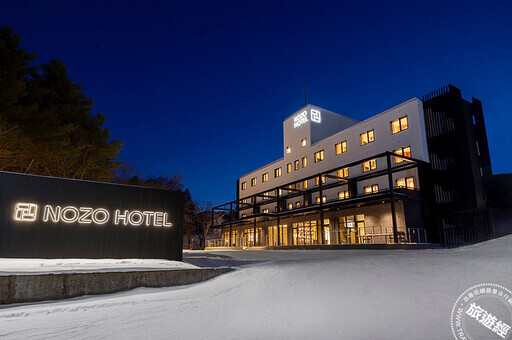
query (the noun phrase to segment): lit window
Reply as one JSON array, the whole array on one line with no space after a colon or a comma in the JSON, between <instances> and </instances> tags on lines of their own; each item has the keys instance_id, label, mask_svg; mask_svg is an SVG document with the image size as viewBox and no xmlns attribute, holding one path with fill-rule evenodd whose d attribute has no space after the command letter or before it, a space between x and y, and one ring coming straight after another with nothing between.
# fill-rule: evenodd
<instances>
[{"instance_id":1,"label":"lit window","mask_svg":"<svg viewBox=\"0 0 512 340\"><path fill-rule=\"evenodd\" d=\"M263 200L267 200L269 198L269 194L270 193L266 192L264 193L263 194L262 200L263 198Z\"/></svg>"},{"instance_id":2,"label":"lit window","mask_svg":"<svg viewBox=\"0 0 512 340\"><path fill-rule=\"evenodd\" d=\"M240 216L243 218L247 217L247 214L244 213Z\"/></svg>"},{"instance_id":3,"label":"lit window","mask_svg":"<svg viewBox=\"0 0 512 340\"><path fill-rule=\"evenodd\" d=\"M364 189L364 194L366 194L377 193L379 189L377 184L373 184L375 185L365 186Z\"/></svg>"},{"instance_id":4,"label":"lit window","mask_svg":"<svg viewBox=\"0 0 512 340\"><path fill-rule=\"evenodd\" d=\"M374 142L374 129L370 130L361 134L360 135L360 144L363 145L373 142Z\"/></svg>"},{"instance_id":5,"label":"lit window","mask_svg":"<svg viewBox=\"0 0 512 340\"><path fill-rule=\"evenodd\" d=\"M280 187L279 191L279 195L282 195L282 189Z\"/></svg>"},{"instance_id":6,"label":"lit window","mask_svg":"<svg viewBox=\"0 0 512 340\"><path fill-rule=\"evenodd\" d=\"M281 177L282 175L282 168L280 167L278 168L276 168L274 172L275 178Z\"/></svg>"},{"instance_id":7,"label":"lit window","mask_svg":"<svg viewBox=\"0 0 512 340\"><path fill-rule=\"evenodd\" d=\"M302 165L303 169L305 167L307 167L307 157L303 157L302 160Z\"/></svg>"},{"instance_id":8,"label":"lit window","mask_svg":"<svg viewBox=\"0 0 512 340\"><path fill-rule=\"evenodd\" d=\"M245 190L247 187L247 182L242 182L241 187L242 190Z\"/></svg>"},{"instance_id":9,"label":"lit window","mask_svg":"<svg viewBox=\"0 0 512 340\"><path fill-rule=\"evenodd\" d=\"M316 152L314 155L314 162L316 163L325 159L324 152L324 150L323 150Z\"/></svg>"},{"instance_id":10,"label":"lit window","mask_svg":"<svg viewBox=\"0 0 512 340\"><path fill-rule=\"evenodd\" d=\"M348 178L349 174L349 168L347 167L345 168L343 168L339 170L337 170L337 176L343 178Z\"/></svg>"},{"instance_id":11,"label":"lit window","mask_svg":"<svg viewBox=\"0 0 512 340\"><path fill-rule=\"evenodd\" d=\"M309 181L305 180L303 182L303 189L307 189L308 187L308 182Z\"/></svg>"},{"instance_id":12,"label":"lit window","mask_svg":"<svg viewBox=\"0 0 512 340\"><path fill-rule=\"evenodd\" d=\"M401 188L405 188L406 186L406 182L405 178L401 178L396 180L396 187Z\"/></svg>"},{"instance_id":13,"label":"lit window","mask_svg":"<svg viewBox=\"0 0 512 340\"><path fill-rule=\"evenodd\" d=\"M408 147L403 147L399 149L392 151L396 154L401 155L408 157L411 157L411 150L410 146L406 146ZM395 164L400 163L404 161L404 159L399 157L394 157L394 162Z\"/></svg>"},{"instance_id":14,"label":"lit window","mask_svg":"<svg viewBox=\"0 0 512 340\"><path fill-rule=\"evenodd\" d=\"M338 199L345 199L349 198L349 191L341 191L343 192L339 192L338 195Z\"/></svg>"},{"instance_id":15,"label":"lit window","mask_svg":"<svg viewBox=\"0 0 512 340\"><path fill-rule=\"evenodd\" d=\"M362 163L363 172L367 172L373 170L377 168L377 160L375 159L373 159Z\"/></svg>"},{"instance_id":16,"label":"lit window","mask_svg":"<svg viewBox=\"0 0 512 340\"><path fill-rule=\"evenodd\" d=\"M295 188L296 190L300 190L300 182L296 182L298 183L295 183Z\"/></svg>"},{"instance_id":17,"label":"lit window","mask_svg":"<svg viewBox=\"0 0 512 340\"><path fill-rule=\"evenodd\" d=\"M302 146L306 146L307 144L307 139L305 138L301 140L301 144Z\"/></svg>"},{"instance_id":18,"label":"lit window","mask_svg":"<svg viewBox=\"0 0 512 340\"><path fill-rule=\"evenodd\" d=\"M394 134L404 130L408 129L408 123L407 116L405 116L390 122L391 126L391 134Z\"/></svg>"},{"instance_id":19,"label":"lit window","mask_svg":"<svg viewBox=\"0 0 512 340\"><path fill-rule=\"evenodd\" d=\"M326 196L324 196L326 195L322 196L322 203L326 203ZM320 197L317 197L316 199L316 203L319 204L320 204Z\"/></svg>"},{"instance_id":20,"label":"lit window","mask_svg":"<svg viewBox=\"0 0 512 340\"><path fill-rule=\"evenodd\" d=\"M291 210L293 207L292 203L289 203L288 206L288 210Z\"/></svg>"},{"instance_id":21,"label":"lit window","mask_svg":"<svg viewBox=\"0 0 512 340\"><path fill-rule=\"evenodd\" d=\"M414 182L414 178L413 177L409 177L407 178L406 179L407 189L409 189L414 190L415 188Z\"/></svg>"},{"instance_id":22,"label":"lit window","mask_svg":"<svg viewBox=\"0 0 512 340\"><path fill-rule=\"evenodd\" d=\"M286 153L291 153L291 146L287 146L286 149Z\"/></svg>"},{"instance_id":23,"label":"lit window","mask_svg":"<svg viewBox=\"0 0 512 340\"><path fill-rule=\"evenodd\" d=\"M256 179L257 178L252 178L251 181L251 186L256 186L256 182L257 184Z\"/></svg>"},{"instance_id":24,"label":"lit window","mask_svg":"<svg viewBox=\"0 0 512 340\"><path fill-rule=\"evenodd\" d=\"M268 208L264 208L266 209L263 209L263 213L269 213L269 209Z\"/></svg>"},{"instance_id":25,"label":"lit window","mask_svg":"<svg viewBox=\"0 0 512 340\"><path fill-rule=\"evenodd\" d=\"M300 208L301 204L300 201L297 201L295 205L296 208Z\"/></svg>"},{"instance_id":26,"label":"lit window","mask_svg":"<svg viewBox=\"0 0 512 340\"><path fill-rule=\"evenodd\" d=\"M319 185L319 181L320 177L316 177L315 180L315 182L317 186ZM324 175L320 176L322 177L322 183L323 185L326 181L325 177Z\"/></svg>"},{"instance_id":27,"label":"lit window","mask_svg":"<svg viewBox=\"0 0 512 340\"><path fill-rule=\"evenodd\" d=\"M267 182L269 178L269 174L268 173L264 173L263 175L262 173L262 182Z\"/></svg>"},{"instance_id":28,"label":"lit window","mask_svg":"<svg viewBox=\"0 0 512 340\"><path fill-rule=\"evenodd\" d=\"M295 160L297 161L294 161L294 168L295 170L299 170L299 160Z\"/></svg>"},{"instance_id":29,"label":"lit window","mask_svg":"<svg viewBox=\"0 0 512 340\"><path fill-rule=\"evenodd\" d=\"M347 151L347 142L345 141L338 143L335 146L335 151L336 155L343 153Z\"/></svg>"},{"instance_id":30,"label":"lit window","mask_svg":"<svg viewBox=\"0 0 512 340\"><path fill-rule=\"evenodd\" d=\"M289 163L287 165L287 173L291 173L292 169L292 165L293 164Z\"/></svg>"}]
</instances>

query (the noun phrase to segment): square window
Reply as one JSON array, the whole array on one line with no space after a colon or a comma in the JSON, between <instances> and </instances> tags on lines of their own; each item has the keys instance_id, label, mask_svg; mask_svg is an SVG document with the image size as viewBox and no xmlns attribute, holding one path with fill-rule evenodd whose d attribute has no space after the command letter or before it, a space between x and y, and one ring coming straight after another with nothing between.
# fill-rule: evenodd
<instances>
[{"instance_id":1,"label":"square window","mask_svg":"<svg viewBox=\"0 0 512 340\"><path fill-rule=\"evenodd\" d=\"M264 173L263 175L262 173L262 182L267 182L269 178L269 174L268 173Z\"/></svg>"},{"instance_id":2,"label":"square window","mask_svg":"<svg viewBox=\"0 0 512 340\"><path fill-rule=\"evenodd\" d=\"M324 150L321 150L317 152L314 155L314 162L316 163L321 161L325 159L324 154Z\"/></svg>"},{"instance_id":3,"label":"square window","mask_svg":"<svg viewBox=\"0 0 512 340\"><path fill-rule=\"evenodd\" d=\"M282 168L280 167L278 168L276 168L274 172L275 179L276 178L281 177L282 173Z\"/></svg>"},{"instance_id":4,"label":"square window","mask_svg":"<svg viewBox=\"0 0 512 340\"><path fill-rule=\"evenodd\" d=\"M370 130L361 134L360 135L360 143L361 145L365 145L369 143L374 142L374 129Z\"/></svg>"}]
</instances>

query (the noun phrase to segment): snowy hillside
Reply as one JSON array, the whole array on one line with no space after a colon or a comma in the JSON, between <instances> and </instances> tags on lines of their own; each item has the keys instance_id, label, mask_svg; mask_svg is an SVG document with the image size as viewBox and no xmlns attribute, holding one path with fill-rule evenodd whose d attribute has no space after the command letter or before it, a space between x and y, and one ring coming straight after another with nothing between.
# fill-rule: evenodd
<instances>
[{"instance_id":1,"label":"snowy hillside","mask_svg":"<svg viewBox=\"0 0 512 340\"><path fill-rule=\"evenodd\" d=\"M72 300L6 308L0 310L0 337L21 339L74 338L159 339L359 339L451 339L450 314L453 304L461 293L472 285L488 282L500 284L512 290L512 236L458 249L417 250L265 251L186 252L185 256L193 265L217 264L245 264L233 272L203 283L175 288L142 289L105 296L84 297Z\"/></svg>"}]
</instances>

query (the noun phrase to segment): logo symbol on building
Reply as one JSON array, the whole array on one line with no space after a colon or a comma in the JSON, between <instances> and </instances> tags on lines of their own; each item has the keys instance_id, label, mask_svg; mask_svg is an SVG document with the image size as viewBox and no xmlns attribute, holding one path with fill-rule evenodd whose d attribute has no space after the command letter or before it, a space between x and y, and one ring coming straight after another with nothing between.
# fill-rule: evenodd
<instances>
[{"instance_id":1,"label":"logo symbol on building","mask_svg":"<svg viewBox=\"0 0 512 340\"><path fill-rule=\"evenodd\" d=\"M14 219L18 221L35 221L36 219L37 209L37 205L36 204L28 203L17 203L15 207L15 210Z\"/></svg>"},{"instance_id":2,"label":"logo symbol on building","mask_svg":"<svg viewBox=\"0 0 512 340\"><path fill-rule=\"evenodd\" d=\"M311 109L311 121L319 123L321 122L321 115L320 111Z\"/></svg>"}]
</instances>

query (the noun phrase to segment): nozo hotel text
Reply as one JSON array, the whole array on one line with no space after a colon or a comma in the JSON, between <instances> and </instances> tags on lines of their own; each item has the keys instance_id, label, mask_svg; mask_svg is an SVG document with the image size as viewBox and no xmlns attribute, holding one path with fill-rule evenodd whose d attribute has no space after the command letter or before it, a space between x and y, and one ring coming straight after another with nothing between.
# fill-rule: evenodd
<instances>
[{"instance_id":1,"label":"nozo hotel text","mask_svg":"<svg viewBox=\"0 0 512 340\"><path fill-rule=\"evenodd\" d=\"M214 208L211 214L223 214L223 223L213 227L220 229L220 237L209 240L207 247L233 247L302 248L352 244L437 243L452 245L475 242L492 236L492 223L484 196L483 177L492 175L481 104L476 98L471 102L462 99L460 90L450 85L425 96L423 100L413 98L365 120L361 121L312 105L305 106L283 121L283 157L237 179L237 199Z\"/></svg>"}]
</instances>

